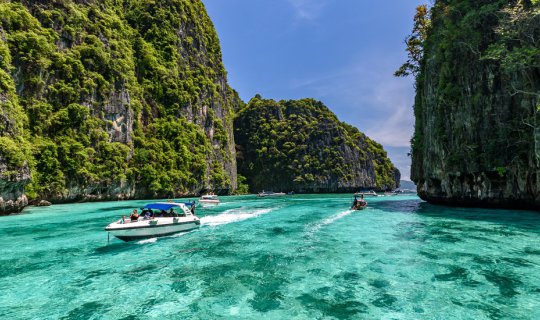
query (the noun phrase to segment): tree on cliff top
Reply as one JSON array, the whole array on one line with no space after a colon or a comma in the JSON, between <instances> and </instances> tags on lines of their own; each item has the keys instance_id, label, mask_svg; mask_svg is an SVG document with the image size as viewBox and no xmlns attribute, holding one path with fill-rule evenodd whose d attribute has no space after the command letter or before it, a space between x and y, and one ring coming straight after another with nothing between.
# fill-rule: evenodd
<instances>
[{"instance_id":1,"label":"tree on cliff top","mask_svg":"<svg viewBox=\"0 0 540 320\"><path fill-rule=\"evenodd\" d=\"M393 74L397 77L403 77L411 75L411 74L415 76L420 72L420 61L422 60L424 51L424 45L431 23L430 16L430 12L426 5L419 5L416 9L416 13L414 17L414 23L412 33L405 39L406 49L408 56L408 60Z\"/></svg>"}]
</instances>

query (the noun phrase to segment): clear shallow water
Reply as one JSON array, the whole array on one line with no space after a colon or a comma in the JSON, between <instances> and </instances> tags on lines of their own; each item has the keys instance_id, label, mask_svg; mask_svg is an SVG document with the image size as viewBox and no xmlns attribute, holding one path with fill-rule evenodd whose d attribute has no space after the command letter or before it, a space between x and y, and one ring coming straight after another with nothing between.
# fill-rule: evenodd
<instances>
[{"instance_id":1,"label":"clear shallow water","mask_svg":"<svg viewBox=\"0 0 540 320\"><path fill-rule=\"evenodd\" d=\"M347 211L352 199L350 195L296 195L275 199L258 199L254 196L220 198L225 202L218 207L197 210L203 226L198 230L169 237L126 243L112 237L109 244L103 228L110 222L148 201L137 201L57 205L47 208L28 208L25 215L0 217L0 319L255 319L354 319L373 318L396 319L540 319L540 214L536 212L448 208L429 205L412 196L368 198L370 207L363 211Z\"/></svg>"}]
</instances>

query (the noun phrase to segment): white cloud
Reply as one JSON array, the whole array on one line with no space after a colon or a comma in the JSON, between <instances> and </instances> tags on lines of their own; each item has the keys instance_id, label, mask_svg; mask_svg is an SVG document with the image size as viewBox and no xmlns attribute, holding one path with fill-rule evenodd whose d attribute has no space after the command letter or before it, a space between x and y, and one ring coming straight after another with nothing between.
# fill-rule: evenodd
<instances>
[{"instance_id":1,"label":"white cloud","mask_svg":"<svg viewBox=\"0 0 540 320\"><path fill-rule=\"evenodd\" d=\"M397 147L405 147L410 145L410 140L412 136L414 128L413 101L413 89L411 83L402 79L389 78L377 83L374 83L373 102L369 103L377 110L373 111L379 113L379 117L371 120L369 125L364 129L366 134L383 145Z\"/></svg>"},{"instance_id":2,"label":"white cloud","mask_svg":"<svg viewBox=\"0 0 540 320\"><path fill-rule=\"evenodd\" d=\"M414 96L413 79L394 78L393 71L395 67L390 58L375 54L376 58L363 60L355 63L349 63L345 67L309 78L299 79L290 82L290 88L294 91L299 91L306 95L320 100L328 106L343 121L355 126L374 140L382 144L388 152L389 156L400 171L404 180L409 180L411 158L406 155L410 150L410 141L414 128L414 119L413 110Z\"/></svg>"},{"instance_id":3,"label":"white cloud","mask_svg":"<svg viewBox=\"0 0 540 320\"><path fill-rule=\"evenodd\" d=\"M411 80L393 77L392 66L375 66L378 62L363 61L359 63L351 64L340 70L308 79L296 80L291 82L291 88L309 93L326 104L344 121L356 126L374 140L386 146L399 147L409 147L414 127L413 105L414 91ZM379 61L385 61L381 57Z\"/></svg>"},{"instance_id":4,"label":"white cloud","mask_svg":"<svg viewBox=\"0 0 540 320\"><path fill-rule=\"evenodd\" d=\"M322 0L288 0L290 4L291 4L295 11L296 16L300 19L307 20L313 20L319 17L319 16L326 5L326 1Z\"/></svg>"}]
</instances>

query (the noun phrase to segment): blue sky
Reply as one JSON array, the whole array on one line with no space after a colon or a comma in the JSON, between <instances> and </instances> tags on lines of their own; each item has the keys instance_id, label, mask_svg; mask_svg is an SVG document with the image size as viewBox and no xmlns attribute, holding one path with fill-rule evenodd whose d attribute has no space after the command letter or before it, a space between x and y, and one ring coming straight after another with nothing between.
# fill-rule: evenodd
<instances>
[{"instance_id":1,"label":"blue sky","mask_svg":"<svg viewBox=\"0 0 540 320\"><path fill-rule=\"evenodd\" d=\"M412 28L412 19L416 6L427 1L405 0L375 1L358 0L203 0L220 38L224 63L227 70L229 83L246 102L258 92L264 97L278 100L285 99L314 98L323 102L343 121L353 125L373 139L383 144L393 162L400 170L404 179L409 180L410 159L407 155L414 126L412 106L414 99L413 78L393 78L393 73L406 59L404 40Z\"/></svg>"}]
</instances>

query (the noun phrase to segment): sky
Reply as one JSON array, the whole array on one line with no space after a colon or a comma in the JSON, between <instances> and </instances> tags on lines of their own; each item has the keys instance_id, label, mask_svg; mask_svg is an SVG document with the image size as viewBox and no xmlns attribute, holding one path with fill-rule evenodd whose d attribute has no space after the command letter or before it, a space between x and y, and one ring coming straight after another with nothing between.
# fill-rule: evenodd
<instances>
[{"instance_id":1,"label":"sky","mask_svg":"<svg viewBox=\"0 0 540 320\"><path fill-rule=\"evenodd\" d=\"M371 138L383 145L393 163L400 169L403 180L410 180L410 141L414 128L413 106L414 90L412 78L394 78L393 73L407 59L404 40L411 30L416 6L427 1L408 0L373 1L362 0L203 0L219 36L229 83L246 103L257 93L264 97L278 100L313 98L322 101L343 121L355 126Z\"/></svg>"}]
</instances>

